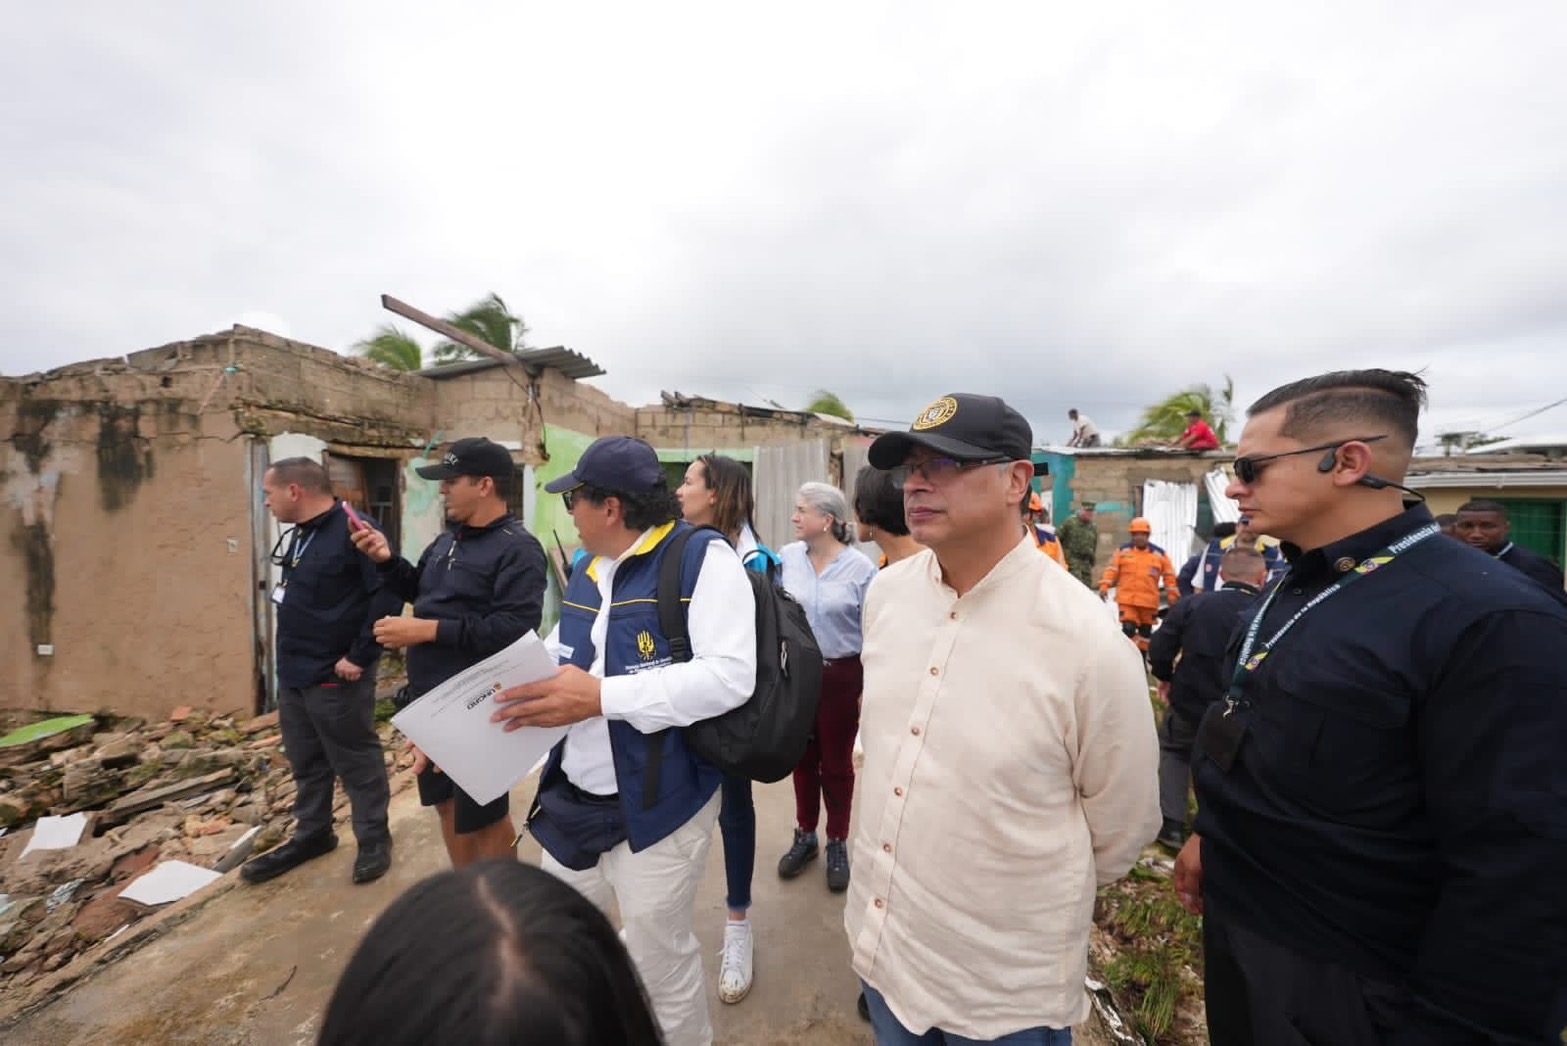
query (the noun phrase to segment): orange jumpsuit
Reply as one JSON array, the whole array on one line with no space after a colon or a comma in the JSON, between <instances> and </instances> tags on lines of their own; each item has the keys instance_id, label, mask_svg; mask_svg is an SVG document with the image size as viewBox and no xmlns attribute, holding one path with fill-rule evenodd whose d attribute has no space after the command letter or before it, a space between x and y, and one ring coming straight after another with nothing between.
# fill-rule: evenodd
<instances>
[{"instance_id":1,"label":"orange jumpsuit","mask_svg":"<svg viewBox=\"0 0 1567 1046\"><path fill-rule=\"evenodd\" d=\"M1151 544L1141 549L1130 543L1120 547L1114 554L1100 584L1101 595L1107 595L1110 588L1115 587L1122 625L1132 624L1146 635L1151 629L1161 604L1159 586L1162 579L1169 601L1173 604L1179 597L1176 572L1170 557L1158 546Z\"/></svg>"},{"instance_id":2,"label":"orange jumpsuit","mask_svg":"<svg viewBox=\"0 0 1567 1046\"><path fill-rule=\"evenodd\" d=\"M1054 560L1064 568L1067 566L1061 544L1053 527L1041 524L1032 525L1032 533L1039 550Z\"/></svg>"}]
</instances>

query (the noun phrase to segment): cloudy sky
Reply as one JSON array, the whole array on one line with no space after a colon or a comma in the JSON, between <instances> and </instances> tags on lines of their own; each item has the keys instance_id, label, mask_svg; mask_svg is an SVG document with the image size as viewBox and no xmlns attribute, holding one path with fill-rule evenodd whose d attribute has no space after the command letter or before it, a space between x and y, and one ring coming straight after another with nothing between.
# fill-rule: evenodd
<instances>
[{"instance_id":1,"label":"cloudy sky","mask_svg":"<svg viewBox=\"0 0 1567 1046\"><path fill-rule=\"evenodd\" d=\"M603 365L607 392L638 404L666 389L797 408L826 386L864 417L902 423L944 391L1002 392L1034 420L1039 439L1066 435L1065 409L1077 405L1110 431L1131 426L1140 407L1187 384L1235 378L1242 403L1287 379L1354 364L1424 369L1434 388L1429 428L1494 427L1567 395L1567 15L1561 3L1217 4L653 4L413 3L125 4L117 1L19 7L0 81L0 371L11 375L171 342L241 322L342 351L383 322L382 291L440 313L497 290L529 322L531 345L568 345ZM1567 432L1567 405L1506 429L1507 433Z\"/></svg>"}]
</instances>

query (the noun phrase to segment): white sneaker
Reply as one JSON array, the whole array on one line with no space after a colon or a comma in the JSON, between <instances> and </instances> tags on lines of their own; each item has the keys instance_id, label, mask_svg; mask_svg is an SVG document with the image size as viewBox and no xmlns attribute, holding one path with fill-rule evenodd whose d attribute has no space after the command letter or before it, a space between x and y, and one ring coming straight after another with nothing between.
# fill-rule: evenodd
<instances>
[{"instance_id":1,"label":"white sneaker","mask_svg":"<svg viewBox=\"0 0 1567 1046\"><path fill-rule=\"evenodd\" d=\"M726 921L724 944L722 951L718 990L720 1000L727 1004L738 1003L747 995L752 985L754 952L752 928L748 920L739 922Z\"/></svg>"}]
</instances>

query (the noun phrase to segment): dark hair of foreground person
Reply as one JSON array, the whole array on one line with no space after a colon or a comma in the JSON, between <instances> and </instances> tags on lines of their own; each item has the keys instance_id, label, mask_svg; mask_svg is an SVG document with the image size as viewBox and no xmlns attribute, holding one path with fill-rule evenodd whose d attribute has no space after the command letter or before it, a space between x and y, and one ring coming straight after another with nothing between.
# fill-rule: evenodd
<instances>
[{"instance_id":1,"label":"dark hair of foreground person","mask_svg":"<svg viewBox=\"0 0 1567 1046\"><path fill-rule=\"evenodd\" d=\"M385 1046L444 1043L484 1046L531 1044L561 1046L645 1046L662 1041L633 965L608 919L576 890L536 867L509 860L492 860L429 877L403 894L374 923L346 967L327 1008L319 1041L322 1046Z\"/></svg>"}]
</instances>

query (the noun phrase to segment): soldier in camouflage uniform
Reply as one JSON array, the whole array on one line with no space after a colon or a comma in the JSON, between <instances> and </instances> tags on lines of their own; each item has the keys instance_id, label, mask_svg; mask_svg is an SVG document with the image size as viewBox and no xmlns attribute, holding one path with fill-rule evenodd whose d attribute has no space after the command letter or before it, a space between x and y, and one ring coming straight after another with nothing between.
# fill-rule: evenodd
<instances>
[{"instance_id":1,"label":"soldier in camouflage uniform","mask_svg":"<svg viewBox=\"0 0 1567 1046\"><path fill-rule=\"evenodd\" d=\"M1079 580L1090 588L1094 587L1094 567L1098 536L1097 528L1094 522L1095 503L1085 501L1080 504L1078 513L1058 526L1057 535L1065 553L1068 569Z\"/></svg>"}]
</instances>

